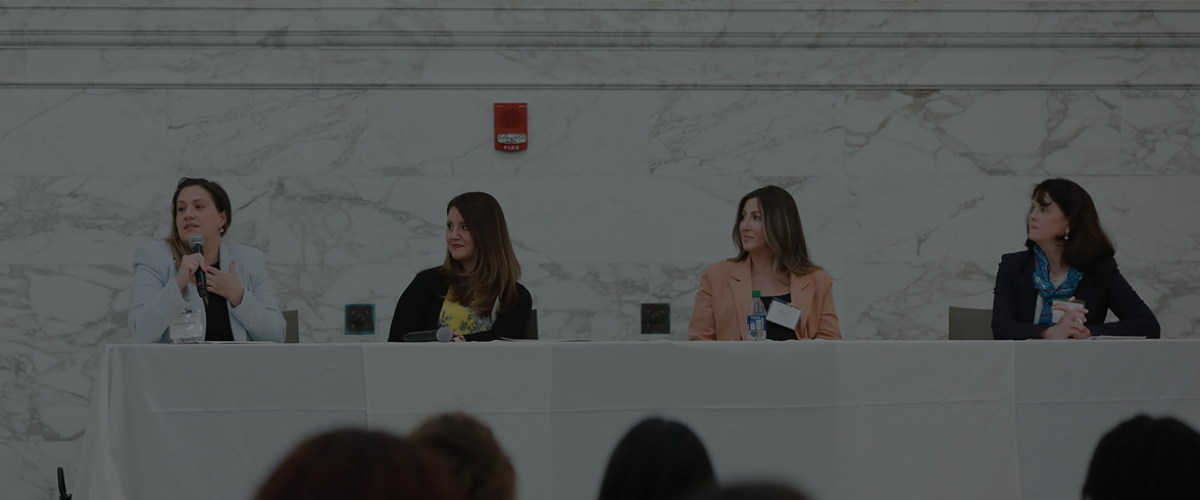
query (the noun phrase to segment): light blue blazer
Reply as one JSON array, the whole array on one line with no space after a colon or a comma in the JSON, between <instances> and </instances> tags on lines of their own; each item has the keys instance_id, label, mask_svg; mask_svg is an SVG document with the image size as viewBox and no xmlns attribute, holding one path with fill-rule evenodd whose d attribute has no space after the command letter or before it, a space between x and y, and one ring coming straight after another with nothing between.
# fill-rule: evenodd
<instances>
[{"instance_id":1,"label":"light blue blazer","mask_svg":"<svg viewBox=\"0 0 1200 500\"><path fill-rule=\"evenodd\" d=\"M187 308L199 314L201 321L206 322L204 303L198 294L196 284L190 281L182 293L175 281L177 271L172 254L164 240L138 247L134 257L134 274L127 325L138 343L170 343L169 326ZM283 342L285 338L285 321L275 302L272 289L267 279L262 253L255 248L222 241L220 248L220 269L228 271L230 262L235 260L239 280L246 291L241 304L235 308L227 302L233 336L236 341L264 341ZM210 300L218 296L210 294Z\"/></svg>"}]
</instances>

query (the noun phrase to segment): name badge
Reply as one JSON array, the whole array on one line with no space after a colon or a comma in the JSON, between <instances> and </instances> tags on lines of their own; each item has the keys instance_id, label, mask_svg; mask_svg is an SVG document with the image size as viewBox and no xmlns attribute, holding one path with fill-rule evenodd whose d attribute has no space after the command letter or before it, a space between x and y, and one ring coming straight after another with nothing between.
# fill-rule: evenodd
<instances>
[{"instance_id":1,"label":"name badge","mask_svg":"<svg viewBox=\"0 0 1200 500\"><path fill-rule=\"evenodd\" d=\"M781 300L776 298L769 309L766 319L781 326L794 330L801 320L802 311Z\"/></svg>"}]
</instances>

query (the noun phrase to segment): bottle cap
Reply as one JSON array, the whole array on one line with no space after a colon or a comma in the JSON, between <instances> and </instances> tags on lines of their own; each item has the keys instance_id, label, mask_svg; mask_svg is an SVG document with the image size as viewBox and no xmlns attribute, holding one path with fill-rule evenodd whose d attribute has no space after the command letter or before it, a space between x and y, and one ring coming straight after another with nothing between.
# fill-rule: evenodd
<instances>
[{"instance_id":1,"label":"bottle cap","mask_svg":"<svg viewBox=\"0 0 1200 500\"><path fill-rule=\"evenodd\" d=\"M761 291L759 290L753 290L752 295L752 297L761 297Z\"/></svg>"}]
</instances>

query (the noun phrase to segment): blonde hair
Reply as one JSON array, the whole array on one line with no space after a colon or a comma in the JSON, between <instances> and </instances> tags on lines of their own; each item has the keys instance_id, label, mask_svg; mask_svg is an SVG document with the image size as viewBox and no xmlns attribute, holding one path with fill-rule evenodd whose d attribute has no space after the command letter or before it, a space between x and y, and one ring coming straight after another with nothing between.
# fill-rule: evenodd
<instances>
[{"instance_id":1,"label":"blonde hair","mask_svg":"<svg viewBox=\"0 0 1200 500\"><path fill-rule=\"evenodd\" d=\"M748 193L740 200L737 211L737 216L732 235L739 254L730 261L740 262L748 258L750 253L743 247L740 232L740 224L743 217L742 213L748 200L757 199L763 222L763 231L769 247L774 253L775 257L772 267L772 273L781 283L790 284L790 275L805 275L822 268L812 263L808 253L802 225L794 198L784 189L774 186L767 186Z\"/></svg>"},{"instance_id":2,"label":"blonde hair","mask_svg":"<svg viewBox=\"0 0 1200 500\"><path fill-rule=\"evenodd\" d=\"M467 269L451 255L448 248L440 273L449 285L448 297L482 314L490 314L499 297L500 306L496 313L504 313L519 300L516 285L521 275L521 268L513 250L504 215L499 203L491 195L481 192L468 192L455 197L447 205L447 214L452 207L458 210L469 230L474 247L474 264L472 269Z\"/></svg>"}]
</instances>

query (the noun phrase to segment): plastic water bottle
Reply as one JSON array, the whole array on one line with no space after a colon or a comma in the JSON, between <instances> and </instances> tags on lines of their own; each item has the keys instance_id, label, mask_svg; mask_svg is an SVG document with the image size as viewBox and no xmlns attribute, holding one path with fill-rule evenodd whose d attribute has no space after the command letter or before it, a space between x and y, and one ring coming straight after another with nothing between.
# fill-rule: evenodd
<instances>
[{"instance_id":1,"label":"plastic water bottle","mask_svg":"<svg viewBox=\"0 0 1200 500\"><path fill-rule=\"evenodd\" d=\"M767 311L760 298L761 294L760 290L753 290L752 296L747 314L747 339L754 341L766 340L766 321Z\"/></svg>"}]
</instances>

